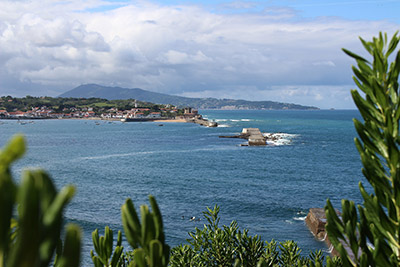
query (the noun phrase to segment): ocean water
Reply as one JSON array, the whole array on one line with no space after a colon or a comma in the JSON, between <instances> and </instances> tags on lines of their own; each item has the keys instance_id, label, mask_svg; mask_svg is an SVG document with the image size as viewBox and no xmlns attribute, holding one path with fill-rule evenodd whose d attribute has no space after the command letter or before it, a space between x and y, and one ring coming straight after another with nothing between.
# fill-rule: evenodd
<instances>
[{"instance_id":1,"label":"ocean water","mask_svg":"<svg viewBox=\"0 0 400 267\"><path fill-rule=\"evenodd\" d=\"M120 207L127 198L131 198L137 208L143 204L148 204L148 194L155 196L162 211L168 245L174 246L185 242L195 227L202 227L206 220L190 221L190 217L202 218L202 212L216 204L220 206L221 224L228 224L235 219L241 228L247 228L252 235L258 234L266 241L273 239L279 241L296 240L306 255L310 250L322 249L327 251L325 244L316 240L306 227L304 220L309 208L324 207L327 198L331 199L335 207L340 208L340 199L345 198L361 203L361 198L358 189L358 181L363 181L359 156L354 145L355 132L352 118L361 118L357 110L287 111L228 111L200 110L204 117L219 122L220 128L210 128L188 123L163 123L162 127L153 122L143 123L99 122L84 120L40 120L22 125L16 121L6 120L0 121L0 146L4 145L14 133L24 133L28 143L27 155L12 168L18 181L22 168L44 168L50 173L58 188L73 183L77 188L77 193L65 212L66 221L80 224L84 232L82 266L90 266L91 232L98 227L102 234L106 225L115 230L121 230ZM218 138L222 135L234 135L247 127L256 127L267 133L281 133L283 140L265 147L247 147L239 146L246 140Z\"/></svg>"}]
</instances>

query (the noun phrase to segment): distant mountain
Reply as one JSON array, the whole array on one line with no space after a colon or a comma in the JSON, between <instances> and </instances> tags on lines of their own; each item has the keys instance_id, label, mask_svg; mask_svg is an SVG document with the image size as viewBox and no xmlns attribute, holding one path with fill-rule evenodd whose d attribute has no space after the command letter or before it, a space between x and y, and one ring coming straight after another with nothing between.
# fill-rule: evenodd
<instances>
[{"instance_id":1,"label":"distant mountain","mask_svg":"<svg viewBox=\"0 0 400 267\"><path fill-rule=\"evenodd\" d=\"M285 109L310 110L318 109L317 107L297 105L297 104L275 102L271 101L252 101L228 99L204 98L193 98L177 96L153 92L137 88L130 89L126 88L101 86L96 84L84 84L58 96L60 97L93 98L104 98L109 100L130 99L135 99L141 101L162 104L170 104L181 107L189 106L194 108L205 109L272 109L276 110Z\"/></svg>"}]
</instances>

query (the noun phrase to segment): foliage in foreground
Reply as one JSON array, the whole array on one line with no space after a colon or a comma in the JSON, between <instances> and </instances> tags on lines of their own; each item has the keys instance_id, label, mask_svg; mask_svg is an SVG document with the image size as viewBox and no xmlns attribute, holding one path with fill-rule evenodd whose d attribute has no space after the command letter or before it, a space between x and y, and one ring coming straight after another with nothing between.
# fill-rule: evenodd
<instances>
[{"instance_id":1,"label":"foliage in foreground","mask_svg":"<svg viewBox=\"0 0 400 267\"><path fill-rule=\"evenodd\" d=\"M190 233L191 239L187 240L190 245L181 245L172 249L170 267L200 266L258 266L262 267L267 266L323 266L324 262L324 257L321 251L311 252L309 256L305 257L301 255L301 250L294 241L287 241L278 243L273 240L270 242L263 242L259 236L250 236L247 230L240 231L237 222L234 221L228 226L219 227L219 207L216 206L212 209L208 208L203 214L208 223L204 225L203 229L195 228L195 231ZM340 266L340 261L337 259L330 259L336 266Z\"/></svg>"},{"instance_id":2,"label":"foliage in foreground","mask_svg":"<svg viewBox=\"0 0 400 267\"><path fill-rule=\"evenodd\" d=\"M399 133L400 103L399 89L400 51L398 51L394 61L390 63L389 58L396 48L400 39L396 33L389 43L386 35L380 34L378 38L373 38L372 42L361 41L364 47L373 58L372 63L344 48L344 52L356 60L357 66L352 67L355 76L354 81L365 97L362 97L357 90L352 90L352 96L365 122L354 120L355 127L359 136L355 141L363 166L362 173L373 188L375 194L369 194L360 181L359 189L364 200L363 204L356 207L353 201L342 200L342 218L338 217L329 199L325 208L328 222L326 227L329 239L340 254L344 266L399 266L400 262L400 155L399 150L400 138Z\"/></svg>"},{"instance_id":3,"label":"foliage in foreground","mask_svg":"<svg viewBox=\"0 0 400 267\"><path fill-rule=\"evenodd\" d=\"M63 211L67 203L72 199L75 189L71 186L66 186L58 193L49 176L42 170L28 170L23 173L21 184L17 185L13 182L10 167L13 162L22 156L25 150L25 143L23 137L16 135L0 154L0 267L6 266L10 267L31 266L48 266L54 257L57 247L57 255L54 261L54 266L79 266L80 260L80 245L81 233L79 227L71 224L66 227L64 241L62 245L60 238L63 222Z\"/></svg>"},{"instance_id":4,"label":"foliage in foreground","mask_svg":"<svg viewBox=\"0 0 400 267\"><path fill-rule=\"evenodd\" d=\"M118 233L117 243L113 253L113 233L107 226L105 229L105 235L99 237L97 228L93 233L92 237L95 250L97 254L96 256L92 250L91 253L92 261L96 267L108 266L115 267L119 266L140 267L150 266L159 267L167 266L169 261L170 248L165 242L165 237L163 227L162 217L156 201L153 196L149 196L149 200L151 205L152 211L149 210L148 206L144 205L140 206L141 222L130 198L121 206L122 222L126 238L133 250L124 254L122 244L122 236L120 230Z\"/></svg>"}]
</instances>

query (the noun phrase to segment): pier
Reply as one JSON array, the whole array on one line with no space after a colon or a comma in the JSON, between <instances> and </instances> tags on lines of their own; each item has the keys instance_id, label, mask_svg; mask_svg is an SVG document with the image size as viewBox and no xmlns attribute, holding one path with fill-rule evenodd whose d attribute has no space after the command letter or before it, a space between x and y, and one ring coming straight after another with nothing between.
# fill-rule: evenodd
<instances>
[{"instance_id":1,"label":"pier","mask_svg":"<svg viewBox=\"0 0 400 267\"><path fill-rule=\"evenodd\" d=\"M248 136L248 145L251 146L265 146L266 144L266 139L258 128L243 128L242 133L243 134Z\"/></svg>"},{"instance_id":2,"label":"pier","mask_svg":"<svg viewBox=\"0 0 400 267\"><path fill-rule=\"evenodd\" d=\"M203 126L210 127L218 127L218 123L216 122L210 121L206 119L204 119L201 117L197 117L193 118L187 119L188 122L192 122Z\"/></svg>"},{"instance_id":3,"label":"pier","mask_svg":"<svg viewBox=\"0 0 400 267\"><path fill-rule=\"evenodd\" d=\"M251 146L265 146L266 144L266 139L259 129L257 128L243 128L242 133L238 135L232 136L218 136L221 138L239 138L248 140L248 145Z\"/></svg>"}]
</instances>

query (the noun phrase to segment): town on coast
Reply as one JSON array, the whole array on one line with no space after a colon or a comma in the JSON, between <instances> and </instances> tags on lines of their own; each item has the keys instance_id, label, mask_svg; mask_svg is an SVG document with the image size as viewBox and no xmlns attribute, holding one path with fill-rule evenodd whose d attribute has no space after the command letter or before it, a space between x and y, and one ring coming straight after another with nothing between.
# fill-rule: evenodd
<instances>
[{"instance_id":1,"label":"town on coast","mask_svg":"<svg viewBox=\"0 0 400 267\"><path fill-rule=\"evenodd\" d=\"M33 97L29 96L22 98L15 98L8 96L6 97L0 97L0 119L17 119L21 120L28 119L88 119L111 120L120 120L124 122L135 121L152 121L175 122L195 122L207 126L216 126L216 123L212 123L202 118L201 114L195 109L188 107L182 108L172 105L163 105L137 101L133 99L123 100L109 100L97 98L92 98L88 99L82 98L62 98L40 97Z\"/></svg>"}]
</instances>

